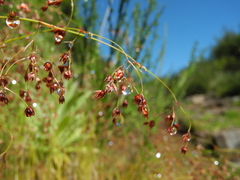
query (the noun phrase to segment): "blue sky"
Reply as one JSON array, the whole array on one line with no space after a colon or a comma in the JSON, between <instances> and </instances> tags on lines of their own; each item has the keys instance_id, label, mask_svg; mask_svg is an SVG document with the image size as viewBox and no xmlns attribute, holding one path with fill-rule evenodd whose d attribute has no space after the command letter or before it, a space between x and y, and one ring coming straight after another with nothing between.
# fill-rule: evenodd
<instances>
[{"instance_id":1,"label":"blue sky","mask_svg":"<svg viewBox=\"0 0 240 180\"><path fill-rule=\"evenodd\" d=\"M165 36L167 41L164 62L161 72L156 74L166 75L177 72L187 66L190 60L191 53L194 43L198 43L197 47L199 52L204 49L208 49L215 44L217 38L221 37L224 33L224 29L235 31L240 33L240 0L159 0L160 5L166 5L166 7L163 14L159 20L159 36L161 37ZM100 4L101 11L103 15L107 7L108 0L98 1ZM162 38L154 45L153 52L162 42ZM129 0L133 3L135 2L146 3L146 0ZM113 5L117 4L118 0L113 0Z\"/></svg>"},{"instance_id":2,"label":"blue sky","mask_svg":"<svg viewBox=\"0 0 240 180\"><path fill-rule=\"evenodd\" d=\"M167 44L165 57L164 62L163 74L170 72L175 72L187 66L189 62L190 58L190 54L194 44L194 42L198 42L198 50L200 51L206 48L210 49L209 48L215 44L217 38L221 37L224 33L224 29L232 30L240 33L240 0L163 0L159 1L167 6L160 21L160 28L167 27Z\"/></svg>"}]
</instances>

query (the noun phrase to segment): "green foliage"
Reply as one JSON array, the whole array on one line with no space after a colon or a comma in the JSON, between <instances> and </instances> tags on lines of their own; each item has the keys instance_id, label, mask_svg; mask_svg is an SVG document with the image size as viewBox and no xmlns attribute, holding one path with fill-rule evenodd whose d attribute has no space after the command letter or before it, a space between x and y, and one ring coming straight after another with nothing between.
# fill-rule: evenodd
<instances>
[{"instance_id":1,"label":"green foliage","mask_svg":"<svg viewBox=\"0 0 240 180\"><path fill-rule=\"evenodd\" d=\"M0 127L1 151L8 150L7 155L3 152L0 157L0 163L7 166L1 174L1 178L8 179L39 179L43 180L54 179L60 180L65 179L146 179L158 178L160 175L167 179L177 177L184 179L189 176L189 168L195 173L194 166L190 166L191 160L187 161L183 160L179 150L183 146L183 142L168 137L165 131L159 131L159 127L164 130L164 125L160 124L163 114L171 111L173 106L182 107L177 101L175 93L181 98L185 95L185 89L189 85L187 81L195 67L193 62L188 70L181 73L177 80L172 86L174 92L158 77L149 71L152 45L157 37L157 25L163 9L159 8L157 1L151 0L147 1L147 6L136 5L134 11L126 16L127 6L130 1L124 0L119 1L118 19L115 25L110 26L110 31L114 41L128 50L130 55L126 54L118 45L111 41L107 43L100 41L101 37L93 33L91 38L85 39L86 31L98 32L97 2L93 0L88 1L79 1L79 11L73 11L73 1L63 1L61 6L64 13L58 8L54 6L49 6L46 12L39 12L33 6L41 7L45 2L33 2L29 5L33 10L29 16L33 19L22 19L20 28L11 31L3 26L1 37L1 42L7 43L7 49L1 49L3 56L1 60L2 69L9 56L13 65L6 74L9 79L16 79L18 84L9 84L7 89L3 84L1 88L6 91L11 103L0 109L1 123L5 125ZM57 99L59 90L50 95L48 88L37 91L32 87L34 82L24 81L22 76L29 65L29 54L36 53L41 71L38 75L42 79L49 72L42 71L44 62L51 62L55 69L59 62L59 56L70 48L72 50L69 65L74 72L72 79L67 82L59 74L54 75L54 79L60 79L66 89L65 96L66 100L64 104L58 105ZM105 84L104 79L108 74L114 74L116 69L115 65L126 60L133 69L127 67L126 78L130 78L129 83L134 87L131 95L144 93L149 111L149 119L156 121L156 125L151 129L143 124L146 120L139 111L139 107L133 101L130 96L122 96L116 92L107 95L100 101L93 100L91 96L95 89L103 89ZM120 106L125 123L118 127L112 123L112 109ZM34 99L28 104L19 100L17 92L22 89L27 90ZM54 45L54 30L63 30L67 32L63 42L59 45ZM106 44L113 50L109 58L102 57L97 42ZM35 116L28 118L24 115L23 110L26 105L31 105L36 101ZM123 110L120 104L124 98L129 98L129 107ZM6 20L7 12L6 8L10 8L9 4L5 4L0 18ZM7 149L11 136L5 136L11 134L8 129L12 132L14 139L12 149ZM156 152L164 153L164 160L159 161ZM124 39L130 35L133 41L127 45ZM159 51L159 60L164 55L164 45ZM153 82L146 73L153 75L157 79ZM133 17L130 22L126 19L129 15ZM33 34L22 35L30 30ZM129 74L132 70L136 71L134 75ZM132 21L134 21L134 27L130 27ZM118 35L122 31L124 38ZM20 15L28 16L21 11ZM212 177L208 173L205 177ZM80 26L84 29L79 31ZM163 111L164 107L169 109ZM146 81L141 79L146 77ZM188 157L191 159L191 153ZM7 156L7 165L5 160ZM40 5L36 3L44 3ZM110 18L114 15L110 14Z\"/></svg>"},{"instance_id":2,"label":"green foliage","mask_svg":"<svg viewBox=\"0 0 240 180\"><path fill-rule=\"evenodd\" d=\"M211 49L211 57L204 59L196 64L197 67L193 74L189 77L188 82L190 85L187 89L187 95L198 94L205 94L203 93L211 94L218 97L228 96L239 95L240 89L239 77L240 77L239 73L240 65L240 58L239 54L240 52L239 48L240 46L239 41L240 35L232 32L227 32L224 36L218 40L216 45Z\"/></svg>"}]
</instances>

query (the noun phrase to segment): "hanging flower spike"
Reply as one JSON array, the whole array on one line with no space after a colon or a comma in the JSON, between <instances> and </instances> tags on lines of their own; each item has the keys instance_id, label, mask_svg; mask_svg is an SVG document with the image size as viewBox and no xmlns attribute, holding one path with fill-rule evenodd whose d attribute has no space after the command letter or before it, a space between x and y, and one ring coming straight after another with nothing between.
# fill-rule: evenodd
<instances>
[{"instance_id":1,"label":"hanging flower spike","mask_svg":"<svg viewBox=\"0 0 240 180\"><path fill-rule=\"evenodd\" d=\"M34 109L32 107L28 107L25 109L25 113L26 117L34 116L35 114Z\"/></svg>"},{"instance_id":2,"label":"hanging flower spike","mask_svg":"<svg viewBox=\"0 0 240 180\"><path fill-rule=\"evenodd\" d=\"M171 135L175 135L177 132L177 128L173 126L169 127L168 127L166 131Z\"/></svg>"},{"instance_id":3,"label":"hanging flower spike","mask_svg":"<svg viewBox=\"0 0 240 180\"><path fill-rule=\"evenodd\" d=\"M134 103L138 105L142 105L143 103L143 99L144 99L143 95L139 94L138 93L135 97L134 95Z\"/></svg>"},{"instance_id":4,"label":"hanging flower spike","mask_svg":"<svg viewBox=\"0 0 240 180\"><path fill-rule=\"evenodd\" d=\"M3 86L4 87L8 85L8 81L3 77L1 77L0 80L0 86Z\"/></svg>"},{"instance_id":5,"label":"hanging flower spike","mask_svg":"<svg viewBox=\"0 0 240 180\"><path fill-rule=\"evenodd\" d=\"M104 80L104 82L109 83L113 81L112 75L108 75Z\"/></svg>"},{"instance_id":6,"label":"hanging flower spike","mask_svg":"<svg viewBox=\"0 0 240 180\"><path fill-rule=\"evenodd\" d=\"M30 60L31 64L31 65L35 65L37 63L36 58L37 58L35 54L30 54L28 58Z\"/></svg>"},{"instance_id":7,"label":"hanging flower spike","mask_svg":"<svg viewBox=\"0 0 240 180\"><path fill-rule=\"evenodd\" d=\"M32 100L32 99L28 93L25 99L26 102L31 102Z\"/></svg>"},{"instance_id":8,"label":"hanging flower spike","mask_svg":"<svg viewBox=\"0 0 240 180\"><path fill-rule=\"evenodd\" d=\"M185 146L181 148L181 153L183 153L185 155L187 151L187 146Z\"/></svg>"},{"instance_id":9,"label":"hanging flower spike","mask_svg":"<svg viewBox=\"0 0 240 180\"><path fill-rule=\"evenodd\" d=\"M56 91L59 87L58 83L54 82L49 86L50 94L51 94Z\"/></svg>"},{"instance_id":10,"label":"hanging flower spike","mask_svg":"<svg viewBox=\"0 0 240 180\"><path fill-rule=\"evenodd\" d=\"M34 72L29 72L31 73L26 74L28 73L25 74L24 78L26 82L29 81L33 81L35 79L36 75Z\"/></svg>"},{"instance_id":11,"label":"hanging flower spike","mask_svg":"<svg viewBox=\"0 0 240 180\"><path fill-rule=\"evenodd\" d=\"M3 104L8 104L9 102L8 98L7 98L3 92L0 92L0 102L5 103Z\"/></svg>"},{"instance_id":12,"label":"hanging flower spike","mask_svg":"<svg viewBox=\"0 0 240 180\"><path fill-rule=\"evenodd\" d=\"M174 110L172 110L171 114L166 116L165 120L166 122L170 121L171 122L176 118Z\"/></svg>"},{"instance_id":13,"label":"hanging flower spike","mask_svg":"<svg viewBox=\"0 0 240 180\"><path fill-rule=\"evenodd\" d=\"M155 121L153 120L152 119L149 123L149 125L150 129L154 127L155 125Z\"/></svg>"},{"instance_id":14,"label":"hanging flower spike","mask_svg":"<svg viewBox=\"0 0 240 180\"><path fill-rule=\"evenodd\" d=\"M67 66L62 65L58 66L58 68L61 74L66 70L64 69L68 69L68 66Z\"/></svg>"},{"instance_id":15,"label":"hanging flower spike","mask_svg":"<svg viewBox=\"0 0 240 180\"><path fill-rule=\"evenodd\" d=\"M59 97L59 104L63 104L65 101L65 99L63 95L62 95L60 96Z\"/></svg>"},{"instance_id":16,"label":"hanging flower spike","mask_svg":"<svg viewBox=\"0 0 240 180\"><path fill-rule=\"evenodd\" d=\"M68 70L64 72L63 76L65 77L63 78L68 80L72 77L72 73L70 69L68 69Z\"/></svg>"},{"instance_id":17,"label":"hanging flower spike","mask_svg":"<svg viewBox=\"0 0 240 180\"><path fill-rule=\"evenodd\" d=\"M65 36L66 32L66 31L58 29L55 29L54 31L53 29L55 41L55 45L59 45L62 41Z\"/></svg>"},{"instance_id":18,"label":"hanging flower spike","mask_svg":"<svg viewBox=\"0 0 240 180\"><path fill-rule=\"evenodd\" d=\"M52 68L52 63L51 62L48 62L44 63L44 70L46 71L50 71Z\"/></svg>"},{"instance_id":19,"label":"hanging flower spike","mask_svg":"<svg viewBox=\"0 0 240 180\"><path fill-rule=\"evenodd\" d=\"M115 83L111 82L107 84L105 88L106 93L110 93L114 91L117 91L117 87L116 87Z\"/></svg>"},{"instance_id":20,"label":"hanging flower spike","mask_svg":"<svg viewBox=\"0 0 240 180\"><path fill-rule=\"evenodd\" d=\"M106 93L106 91L104 90L98 90L94 92L95 94L94 93L94 98L98 100L104 97Z\"/></svg>"},{"instance_id":21,"label":"hanging flower spike","mask_svg":"<svg viewBox=\"0 0 240 180\"><path fill-rule=\"evenodd\" d=\"M112 117L116 117L120 115L121 113L119 108L117 106L112 112Z\"/></svg>"},{"instance_id":22,"label":"hanging flower spike","mask_svg":"<svg viewBox=\"0 0 240 180\"><path fill-rule=\"evenodd\" d=\"M147 119L148 119L148 111L146 107L144 107L142 111L143 116Z\"/></svg>"},{"instance_id":23,"label":"hanging flower spike","mask_svg":"<svg viewBox=\"0 0 240 180\"><path fill-rule=\"evenodd\" d=\"M62 58L60 58L60 62L62 62L64 64L68 61L69 57L69 53L71 52L68 52L70 51L65 52L59 56Z\"/></svg>"},{"instance_id":24,"label":"hanging flower spike","mask_svg":"<svg viewBox=\"0 0 240 180\"><path fill-rule=\"evenodd\" d=\"M187 142L191 140L191 134L192 133L188 132L184 134L183 133L182 140L185 142Z\"/></svg>"},{"instance_id":25,"label":"hanging flower spike","mask_svg":"<svg viewBox=\"0 0 240 180\"><path fill-rule=\"evenodd\" d=\"M116 70L115 74L114 74L116 79L119 80L121 80L124 76L124 70L121 68L120 68Z\"/></svg>"}]
</instances>

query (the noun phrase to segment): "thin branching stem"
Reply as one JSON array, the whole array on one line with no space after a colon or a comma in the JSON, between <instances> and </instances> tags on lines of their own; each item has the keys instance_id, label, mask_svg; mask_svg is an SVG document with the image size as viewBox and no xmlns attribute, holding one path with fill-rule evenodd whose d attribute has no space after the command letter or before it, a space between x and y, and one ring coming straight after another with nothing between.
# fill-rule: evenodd
<instances>
[{"instance_id":1,"label":"thin branching stem","mask_svg":"<svg viewBox=\"0 0 240 180\"><path fill-rule=\"evenodd\" d=\"M99 35L88 32L86 32L86 33L90 33L92 35L91 39L106 45L111 48L116 50L126 56L127 61L135 70L140 79L141 87L141 93L143 93L143 85L142 78L140 72L140 70L136 68L134 64L136 64L140 68L147 72L157 79L161 84L163 84L170 93L175 101L178 105L180 109L186 116L189 122L189 124L188 133L191 129L191 121L185 110L183 108L178 102L178 101L175 95L171 89L163 82L163 80L156 76L156 75L140 64L124 51L117 43ZM4 44L26 37L40 33L51 31L54 29L57 29L65 31L69 33L78 35L79 36L85 36L85 33L78 30L80 29L75 28L71 28L67 27L63 28L44 22L33 19L24 18L20 18L21 21L26 21L30 22L37 23L40 25L50 28L50 29L45 30L26 35L8 40L2 43L3 44ZM71 21L73 13L74 5L72 0L71 1L71 15L69 21L67 25L68 26ZM8 17L6 16L0 16L0 19L5 19ZM107 40L109 43L107 43L99 39L100 38ZM113 46L110 43L112 43L118 47ZM94 36L98 38L95 38L93 36ZM12 90L7 89L10 91Z\"/></svg>"}]
</instances>

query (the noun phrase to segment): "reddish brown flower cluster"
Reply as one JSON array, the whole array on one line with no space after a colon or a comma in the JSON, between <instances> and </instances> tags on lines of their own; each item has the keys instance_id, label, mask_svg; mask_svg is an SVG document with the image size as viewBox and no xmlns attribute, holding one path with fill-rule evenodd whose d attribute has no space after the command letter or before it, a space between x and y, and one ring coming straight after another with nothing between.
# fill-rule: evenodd
<instances>
[{"instance_id":1,"label":"reddish brown flower cluster","mask_svg":"<svg viewBox=\"0 0 240 180\"><path fill-rule=\"evenodd\" d=\"M4 105L7 105L9 102L9 100L6 96L4 90L0 90L0 103ZM4 86L5 88L8 84L8 82L6 78L4 77L0 77L0 87L4 89Z\"/></svg>"},{"instance_id":2,"label":"reddish brown flower cluster","mask_svg":"<svg viewBox=\"0 0 240 180\"><path fill-rule=\"evenodd\" d=\"M6 97L4 92L1 90L0 91L0 102L4 104L5 105L9 103L9 101L7 97Z\"/></svg>"},{"instance_id":3,"label":"reddish brown flower cluster","mask_svg":"<svg viewBox=\"0 0 240 180\"><path fill-rule=\"evenodd\" d=\"M175 135L177 133L179 126L178 121L177 123L175 112L173 107L172 106L172 111L169 116L168 114L165 118L165 122L168 122L172 125L165 130L171 135ZM182 147L181 152L181 153L186 154L187 150L187 147L188 143L191 139L191 133L188 131L187 133L183 134L182 138L183 142L185 142L186 143L184 147Z\"/></svg>"},{"instance_id":4,"label":"reddish brown flower cluster","mask_svg":"<svg viewBox=\"0 0 240 180\"><path fill-rule=\"evenodd\" d=\"M127 87L125 83L123 82L127 79L125 78L124 77L124 70L122 65L120 68L116 69L113 75L108 75L103 81L107 83L104 90L98 90L94 92L94 98L98 100L99 99L103 98L106 94L108 94L112 92L116 92L116 94L119 90L122 94L127 88ZM123 106L126 106L126 100L124 104Z\"/></svg>"},{"instance_id":5,"label":"reddish brown flower cluster","mask_svg":"<svg viewBox=\"0 0 240 180\"><path fill-rule=\"evenodd\" d=\"M39 69L37 65L37 61L36 58L37 58L35 54L30 54L32 55L28 55L30 56L28 57L30 61L30 63L28 67L24 76L25 81L28 82L26 81L31 81L35 80L36 76L36 73L37 75Z\"/></svg>"},{"instance_id":6,"label":"reddish brown flower cluster","mask_svg":"<svg viewBox=\"0 0 240 180\"><path fill-rule=\"evenodd\" d=\"M66 31L59 29L54 29L53 32L54 32L55 44L55 45L59 45L62 41L65 36L66 32Z\"/></svg>"},{"instance_id":7,"label":"reddish brown flower cluster","mask_svg":"<svg viewBox=\"0 0 240 180\"><path fill-rule=\"evenodd\" d=\"M42 7L41 8L42 11L46 11L48 8L48 6L59 6L61 4L62 0L47 0L46 3L46 5Z\"/></svg>"},{"instance_id":8,"label":"reddish brown flower cluster","mask_svg":"<svg viewBox=\"0 0 240 180\"><path fill-rule=\"evenodd\" d=\"M112 112L113 121L112 119L113 124L117 125L115 124L117 124L117 120L120 118L121 114L120 110L117 106Z\"/></svg>"},{"instance_id":9,"label":"reddish brown flower cluster","mask_svg":"<svg viewBox=\"0 0 240 180\"><path fill-rule=\"evenodd\" d=\"M169 127L165 130L171 135L175 135L177 133L179 126L177 120L176 122L176 117L175 112L173 106L172 108L172 112L171 112L169 116L168 114L165 118L165 122L167 123L170 123L170 127Z\"/></svg>"},{"instance_id":10,"label":"reddish brown flower cluster","mask_svg":"<svg viewBox=\"0 0 240 180\"><path fill-rule=\"evenodd\" d=\"M32 100L32 99L29 94L29 93L23 90L20 90L20 94L19 94L21 98L27 102L31 102Z\"/></svg>"},{"instance_id":11,"label":"reddish brown flower cluster","mask_svg":"<svg viewBox=\"0 0 240 180\"><path fill-rule=\"evenodd\" d=\"M8 82L5 77L0 77L0 86L3 87L7 86L8 84Z\"/></svg>"},{"instance_id":12,"label":"reddish brown flower cluster","mask_svg":"<svg viewBox=\"0 0 240 180\"><path fill-rule=\"evenodd\" d=\"M146 100L143 95L144 94L136 94L138 95L134 96L134 103L138 105L138 112L142 114L147 120L148 116L148 112Z\"/></svg>"},{"instance_id":13,"label":"reddish brown flower cluster","mask_svg":"<svg viewBox=\"0 0 240 180\"><path fill-rule=\"evenodd\" d=\"M35 114L34 109L33 108L28 106L25 110L25 115L28 117L36 115Z\"/></svg>"},{"instance_id":14,"label":"reddish brown flower cluster","mask_svg":"<svg viewBox=\"0 0 240 180\"><path fill-rule=\"evenodd\" d=\"M181 153L186 154L187 150L187 146L185 146L181 148Z\"/></svg>"},{"instance_id":15,"label":"reddish brown flower cluster","mask_svg":"<svg viewBox=\"0 0 240 180\"><path fill-rule=\"evenodd\" d=\"M191 134L188 130L188 132L184 134L183 133L182 140L186 143L184 147L182 147L181 152L181 153L186 154L187 150L188 143L191 139Z\"/></svg>"}]
</instances>

